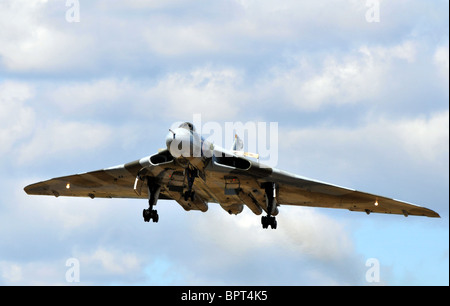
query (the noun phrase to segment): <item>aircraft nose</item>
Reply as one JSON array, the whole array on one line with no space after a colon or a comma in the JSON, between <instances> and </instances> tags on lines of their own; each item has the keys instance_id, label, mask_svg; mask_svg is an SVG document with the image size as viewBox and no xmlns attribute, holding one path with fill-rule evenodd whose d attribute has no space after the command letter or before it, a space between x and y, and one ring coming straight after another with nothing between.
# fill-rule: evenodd
<instances>
[{"instance_id":1,"label":"aircraft nose","mask_svg":"<svg viewBox=\"0 0 450 306\"><path fill-rule=\"evenodd\" d=\"M169 129L169 133L166 136L166 144L167 148L172 155L177 158L181 156L189 156L190 138L189 133L184 129L178 129L173 130Z\"/></svg>"},{"instance_id":2,"label":"aircraft nose","mask_svg":"<svg viewBox=\"0 0 450 306\"><path fill-rule=\"evenodd\" d=\"M170 151L171 146L172 142L175 138L175 134L172 130L168 130L170 131L166 136L166 146L169 151Z\"/></svg>"},{"instance_id":3,"label":"aircraft nose","mask_svg":"<svg viewBox=\"0 0 450 306\"><path fill-rule=\"evenodd\" d=\"M180 157L184 157L186 158L193 157L195 143L193 135L187 130L182 128L177 128L179 129L169 130L169 132L166 136L166 144L167 148L173 157L177 158Z\"/></svg>"}]
</instances>

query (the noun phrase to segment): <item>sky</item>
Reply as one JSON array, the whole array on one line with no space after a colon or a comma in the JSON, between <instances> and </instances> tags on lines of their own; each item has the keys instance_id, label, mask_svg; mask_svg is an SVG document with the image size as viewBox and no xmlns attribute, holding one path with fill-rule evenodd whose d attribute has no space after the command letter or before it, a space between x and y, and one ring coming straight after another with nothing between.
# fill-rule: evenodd
<instances>
[{"instance_id":1,"label":"sky","mask_svg":"<svg viewBox=\"0 0 450 306\"><path fill-rule=\"evenodd\" d=\"M448 285L449 280L449 1L408 0L384 1L336 0L332 1L264 0L172 1L40 0L0 0L0 285ZM278 123L277 168L307 177L424 206L439 212L441 218L369 214L332 209L280 206L277 230L262 230L259 217L247 209L237 216L230 216L219 205L210 203L208 212L185 212L175 201L158 201L159 224L142 222L146 200L72 198L28 196L23 190L26 185L47 179L119 165L154 153L165 146L165 136L174 122L190 121L201 116L202 123L214 122L225 128L226 122L274 122Z\"/></svg>"}]
</instances>

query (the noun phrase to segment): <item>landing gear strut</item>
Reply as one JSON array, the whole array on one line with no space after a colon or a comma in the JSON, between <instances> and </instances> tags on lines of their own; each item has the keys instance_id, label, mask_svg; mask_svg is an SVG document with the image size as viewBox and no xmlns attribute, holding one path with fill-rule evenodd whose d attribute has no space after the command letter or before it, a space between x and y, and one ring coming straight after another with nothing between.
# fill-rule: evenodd
<instances>
[{"instance_id":1,"label":"landing gear strut","mask_svg":"<svg viewBox=\"0 0 450 306\"><path fill-rule=\"evenodd\" d=\"M186 173L188 184L188 189L184 194L184 200L188 202L189 198L193 201L194 201L195 197L195 191L192 190L195 178L196 177L198 176L197 169L190 169L188 166L186 169Z\"/></svg>"},{"instance_id":2,"label":"landing gear strut","mask_svg":"<svg viewBox=\"0 0 450 306\"><path fill-rule=\"evenodd\" d=\"M265 183L263 186L265 190L265 194L267 203L267 216L262 216L261 218L261 222L263 229L267 229L270 225L272 229L276 229L277 227L277 222L275 216L271 216L271 214L274 209L276 205L275 194L275 185L276 184L268 182L270 183Z\"/></svg>"},{"instance_id":3,"label":"landing gear strut","mask_svg":"<svg viewBox=\"0 0 450 306\"><path fill-rule=\"evenodd\" d=\"M155 182L154 182L152 178L148 177L146 179L148 188L149 202L149 208L143 210L143 217L145 222L149 222L151 219L155 223L157 223L159 219L159 214L158 216L157 210L154 210L153 207L157 202L161 188L161 186Z\"/></svg>"}]
</instances>

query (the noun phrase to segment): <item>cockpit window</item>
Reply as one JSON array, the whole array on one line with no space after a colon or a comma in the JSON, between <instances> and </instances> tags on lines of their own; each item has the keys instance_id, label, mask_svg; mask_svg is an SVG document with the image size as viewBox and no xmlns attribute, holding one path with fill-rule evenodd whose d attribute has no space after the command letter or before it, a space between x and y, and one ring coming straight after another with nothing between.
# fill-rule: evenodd
<instances>
[{"instance_id":1,"label":"cockpit window","mask_svg":"<svg viewBox=\"0 0 450 306\"><path fill-rule=\"evenodd\" d=\"M191 131L195 131L195 128L192 123L188 122L186 122L182 123L179 127L180 128L184 128Z\"/></svg>"}]
</instances>

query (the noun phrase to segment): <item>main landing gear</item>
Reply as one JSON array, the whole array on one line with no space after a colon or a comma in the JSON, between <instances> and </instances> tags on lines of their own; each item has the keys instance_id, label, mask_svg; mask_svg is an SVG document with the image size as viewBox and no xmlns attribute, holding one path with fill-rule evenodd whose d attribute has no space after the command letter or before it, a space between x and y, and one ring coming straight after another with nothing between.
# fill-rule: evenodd
<instances>
[{"instance_id":1,"label":"main landing gear","mask_svg":"<svg viewBox=\"0 0 450 306\"><path fill-rule=\"evenodd\" d=\"M276 188L274 183L265 183L263 186L265 190L265 194L267 206L267 216L262 216L261 218L261 222L263 229L267 229L270 225L272 229L276 229L277 227L277 222L275 216L271 216L271 214L274 210L276 208L275 189Z\"/></svg>"},{"instance_id":2,"label":"main landing gear","mask_svg":"<svg viewBox=\"0 0 450 306\"><path fill-rule=\"evenodd\" d=\"M162 187L151 179L153 178L148 177L146 178L147 182L149 199L149 208L143 210L143 217L145 222L149 222L151 220L155 223L157 223L159 219L159 214L158 216L157 210L154 210L153 207L157 202L161 188Z\"/></svg>"}]
</instances>

